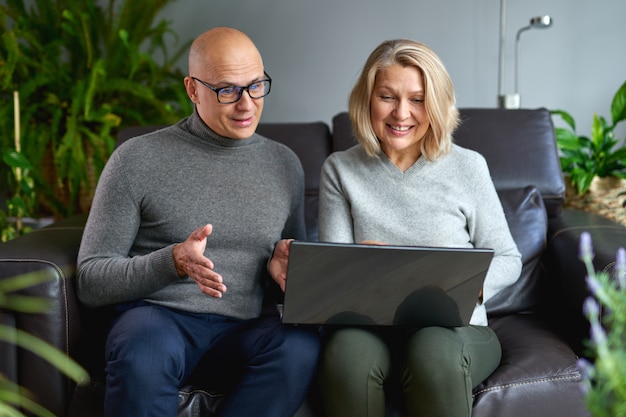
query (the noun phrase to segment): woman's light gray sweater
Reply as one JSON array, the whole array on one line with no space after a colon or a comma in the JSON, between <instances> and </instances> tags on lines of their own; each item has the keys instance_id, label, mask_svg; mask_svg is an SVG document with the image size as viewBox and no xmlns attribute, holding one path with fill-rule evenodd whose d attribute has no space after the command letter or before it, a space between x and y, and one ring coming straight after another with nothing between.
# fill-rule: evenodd
<instances>
[{"instance_id":1,"label":"woman's light gray sweater","mask_svg":"<svg viewBox=\"0 0 626 417\"><path fill-rule=\"evenodd\" d=\"M451 152L437 161L429 162L423 157L403 173L383 154L379 157L368 157L360 144L345 151L332 154L323 164L320 191L319 235L321 241L352 243L371 240L400 245L491 248L496 251L482 291L485 302L503 288L512 284L518 279L521 269L521 256L510 233L501 204L497 195L484 158L476 152L453 145ZM476 306L470 324L487 325L486 311L483 304Z\"/></svg>"},{"instance_id":2,"label":"woman's light gray sweater","mask_svg":"<svg viewBox=\"0 0 626 417\"><path fill-rule=\"evenodd\" d=\"M286 146L257 135L244 140L233 140L218 136L195 114L175 125L126 142L114 152L101 175L79 253L78 294L81 300L92 307L141 299L152 303L192 312L208 312L245 319L256 317L260 312L262 301L262 277L275 243L282 238L304 239L304 184L302 167L296 155ZM222 275L227 290L220 300L201 293L193 279L177 277L172 255L172 246L185 240L194 229L210 223L214 230L207 240L206 256L214 262L215 270Z\"/></svg>"}]
</instances>

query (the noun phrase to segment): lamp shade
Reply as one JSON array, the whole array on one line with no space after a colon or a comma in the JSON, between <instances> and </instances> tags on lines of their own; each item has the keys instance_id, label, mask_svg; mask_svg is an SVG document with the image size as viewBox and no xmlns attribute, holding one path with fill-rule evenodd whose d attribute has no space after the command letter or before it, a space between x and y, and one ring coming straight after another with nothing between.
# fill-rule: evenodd
<instances>
[{"instance_id":1,"label":"lamp shade","mask_svg":"<svg viewBox=\"0 0 626 417\"><path fill-rule=\"evenodd\" d=\"M551 26L552 24L552 18L548 15L543 15L545 16L540 16L531 18L530 21L530 27L535 28L547 28Z\"/></svg>"}]
</instances>

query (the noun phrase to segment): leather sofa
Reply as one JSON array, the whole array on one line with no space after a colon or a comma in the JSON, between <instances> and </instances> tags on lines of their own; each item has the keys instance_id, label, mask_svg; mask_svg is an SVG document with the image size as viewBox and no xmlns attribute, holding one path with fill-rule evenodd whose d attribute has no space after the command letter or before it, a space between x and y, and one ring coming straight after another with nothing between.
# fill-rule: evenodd
<instances>
[{"instance_id":1,"label":"leather sofa","mask_svg":"<svg viewBox=\"0 0 626 417\"><path fill-rule=\"evenodd\" d=\"M504 110L498 109L460 109L463 123L455 134L455 142L478 151L486 158L514 237L523 255L523 272L518 282L489 301L487 306L491 325L499 336L503 349L502 361L496 371L474 390L473 415L477 417L525 416L566 417L588 416L581 392L581 374L576 366L578 357L585 354L584 342L588 335L588 325L582 313L582 304L587 294L583 264L577 259L579 235L584 229L592 234L597 269L610 269L617 249L626 242L626 228L597 215L562 208L565 188L558 158L550 112L545 109ZM103 385L103 343L110 314L107 309L88 309L78 302L75 293L76 259L85 217L79 216L63 220L0 245L0 279L38 270L51 280L22 292L51 300L51 308L46 314L24 314L0 309L0 323L31 333L49 342L80 362L90 372L91 380L88 385L78 387L34 354L0 341L0 372L31 391L37 401L58 416L85 417L102 417ZM355 144L346 112L334 116L331 127L322 122L302 123L263 123L259 132L292 148L301 159L305 173L308 240L317 240L317 210L320 167L328 153L346 148ZM210 371L199 367L198 372L180 390L178 416L213 416L223 394L206 392L202 386L202 374ZM297 417L322 417L317 389L313 385L310 396L298 412ZM403 416L401 405L390 398L388 416ZM140 128L124 132L131 136L147 130Z\"/></svg>"}]
</instances>

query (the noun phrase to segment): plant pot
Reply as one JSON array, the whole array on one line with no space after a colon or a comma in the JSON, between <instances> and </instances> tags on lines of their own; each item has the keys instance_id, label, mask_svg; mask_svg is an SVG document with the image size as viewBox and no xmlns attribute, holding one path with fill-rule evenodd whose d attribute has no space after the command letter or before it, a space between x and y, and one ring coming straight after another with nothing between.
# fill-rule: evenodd
<instances>
[{"instance_id":1,"label":"plant pot","mask_svg":"<svg viewBox=\"0 0 626 417\"><path fill-rule=\"evenodd\" d=\"M589 191L590 193L599 194L606 193L616 189L621 189L626 188L626 181L618 177L612 176L601 177L595 176L590 184Z\"/></svg>"},{"instance_id":2,"label":"plant pot","mask_svg":"<svg viewBox=\"0 0 626 417\"><path fill-rule=\"evenodd\" d=\"M568 175L564 175L565 193L564 198L564 202L565 206L569 206L572 202L581 198L581 197L578 193L576 186L572 184L570 177Z\"/></svg>"}]
</instances>

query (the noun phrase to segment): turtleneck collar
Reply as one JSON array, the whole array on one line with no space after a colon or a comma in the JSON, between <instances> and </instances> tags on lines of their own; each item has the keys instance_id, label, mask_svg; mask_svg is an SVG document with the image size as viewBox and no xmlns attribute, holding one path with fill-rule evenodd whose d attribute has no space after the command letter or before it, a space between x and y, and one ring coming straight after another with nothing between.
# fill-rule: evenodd
<instances>
[{"instance_id":1,"label":"turtleneck collar","mask_svg":"<svg viewBox=\"0 0 626 417\"><path fill-rule=\"evenodd\" d=\"M234 139L225 137L218 134L206 125L199 115L196 109L194 107L194 112L186 119L183 120L180 125L182 129L188 132L194 136L206 142L220 146L227 147L238 147L251 145L257 143L260 139L259 135L255 134L246 139Z\"/></svg>"}]
</instances>

